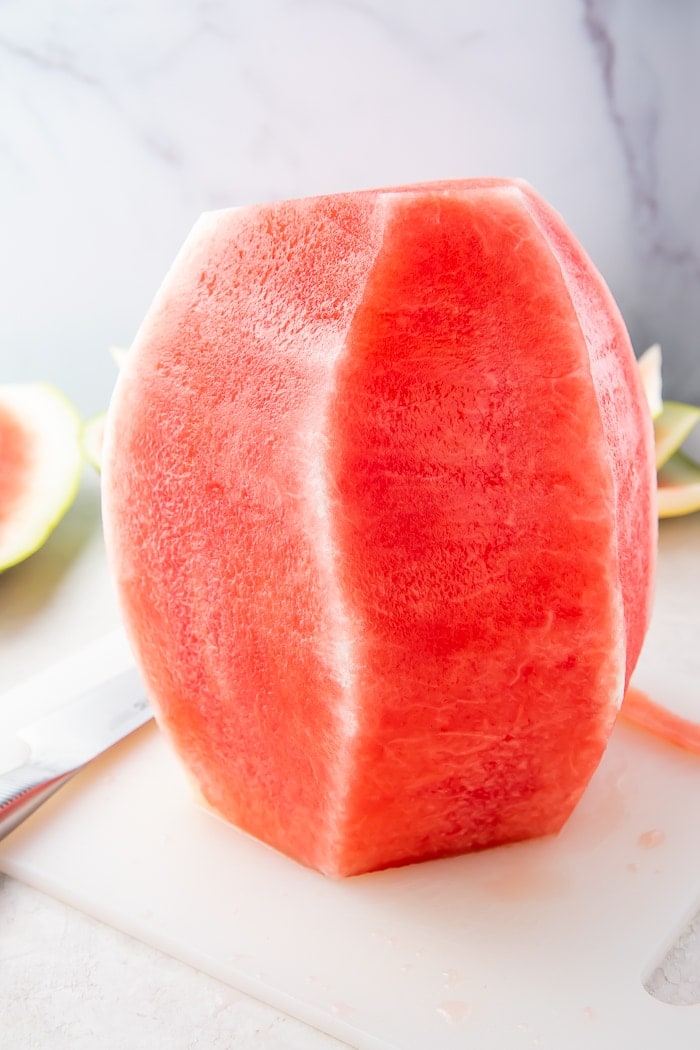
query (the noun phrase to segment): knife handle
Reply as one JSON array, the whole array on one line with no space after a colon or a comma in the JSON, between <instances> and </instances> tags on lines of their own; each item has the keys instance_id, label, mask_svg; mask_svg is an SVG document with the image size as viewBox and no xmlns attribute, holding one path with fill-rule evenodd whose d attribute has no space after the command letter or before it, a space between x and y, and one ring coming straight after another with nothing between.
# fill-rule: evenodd
<instances>
[{"instance_id":1,"label":"knife handle","mask_svg":"<svg viewBox=\"0 0 700 1050\"><path fill-rule=\"evenodd\" d=\"M78 769L72 769L66 772L59 772L45 764L31 761L0 775L0 839L4 838L49 798L76 773Z\"/></svg>"}]
</instances>

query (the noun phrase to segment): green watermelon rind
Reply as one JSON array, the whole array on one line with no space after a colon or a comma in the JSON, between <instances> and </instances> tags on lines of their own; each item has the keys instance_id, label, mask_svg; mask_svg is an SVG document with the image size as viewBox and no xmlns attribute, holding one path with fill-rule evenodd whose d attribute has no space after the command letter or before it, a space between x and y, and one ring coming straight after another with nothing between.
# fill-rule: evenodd
<instances>
[{"instance_id":1,"label":"green watermelon rind","mask_svg":"<svg viewBox=\"0 0 700 1050\"><path fill-rule=\"evenodd\" d=\"M654 424L655 463L657 472L657 509L659 519L686 515L700 511L700 466L682 452L682 447L700 421L700 406L664 399L662 395L662 355L659 343L649 347L638 359L639 370Z\"/></svg>"},{"instance_id":2,"label":"green watermelon rind","mask_svg":"<svg viewBox=\"0 0 700 1050\"><path fill-rule=\"evenodd\" d=\"M658 506L660 519L682 516L700 511L700 465L679 450L667 461L658 473Z\"/></svg>"},{"instance_id":3,"label":"green watermelon rind","mask_svg":"<svg viewBox=\"0 0 700 1050\"><path fill-rule=\"evenodd\" d=\"M665 400L662 403L662 411L654 421L656 460L657 470L661 470L681 447L700 421L700 407L681 402Z\"/></svg>"},{"instance_id":4,"label":"green watermelon rind","mask_svg":"<svg viewBox=\"0 0 700 1050\"><path fill-rule=\"evenodd\" d=\"M102 411L87 419L82 426L81 433L81 444L84 456L88 463L99 473L102 467L102 444L107 413Z\"/></svg>"}]
</instances>

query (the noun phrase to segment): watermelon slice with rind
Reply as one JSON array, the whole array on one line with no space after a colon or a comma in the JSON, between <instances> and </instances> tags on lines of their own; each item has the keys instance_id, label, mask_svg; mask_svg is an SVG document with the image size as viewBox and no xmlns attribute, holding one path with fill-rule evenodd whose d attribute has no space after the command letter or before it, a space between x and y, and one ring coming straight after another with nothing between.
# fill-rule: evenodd
<instances>
[{"instance_id":1,"label":"watermelon slice with rind","mask_svg":"<svg viewBox=\"0 0 700 1050\"><path fill-rule=\"evenodd\" d=\"M700 466L681 451L677 451L658 472L658 511L661 518L679 516L700 510Z\"/></svg>"},{"instance_id":2,"label":"watermelon slice with rind","mask_svg":"<svg viewBox=\"0 0 700 1050\"><path fill-rule=\"evenodd\" d=\"M81 442L81 420L75 409L62 393L48 384L29 383L0 385L0 572L27 558L41 547L74 501L79 485L83 461Z\"/></svg>"},{"instance_id":3,"label":"watermelon slice with rind","mask_svg":"<svg viewBox=\"0 0 700 1050\"><path fill-rule=\"evenodd\" d=\"M682 448L700 421L700 407L681 402L662 399L662 352L659 344L653 344L639 358L638 365L643 387L654 423L655 460L657 471L658 499L658 511L660 518L677 517L700 510L700 466Z\"/></svg>"},{"instance_id":4,"label":"watermelon slice with rind","mask_svg":"<svg viewBox=\"0 0 700 1050\"><path fill-rule=\"evenodd\" d=\"M676 401L664 401L661 413L654 419L654 431L656 455L656 466L659 471L682 446L700 420L700 407ZM668 486L670 478L663 483Z\"/></svg>"}]
</instances>

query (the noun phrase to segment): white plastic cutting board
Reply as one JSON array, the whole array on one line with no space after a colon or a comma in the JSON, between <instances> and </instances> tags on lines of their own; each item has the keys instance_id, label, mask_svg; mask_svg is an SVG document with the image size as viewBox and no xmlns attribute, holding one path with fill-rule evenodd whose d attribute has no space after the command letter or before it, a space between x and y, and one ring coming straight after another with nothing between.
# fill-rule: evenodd
<instances>
[{"instance_id":1,"label":"white plastic cutting board","mask_svg":"<svg viewBox=\"0 0 700 1050\"><path fill-rule=\"evenodd\" d=\"M575 814L559 837L340 881L330 881L300 867L217 820L192 802L185 779L154 726L147 726L80 775L0 845L0 869L356 1046L400 1050L515 1050L537 1046L543 1050L696 1049L700 1044L700 1007L661 1004L644 990L643 981L700 901L700 760L620 723L601 766ZM661 700L665 690L692 698L700 687L700 516L664 525L658 601L654 624L636 682ZM126 644L119 632L107 636L0 697L0 733L7 765L8 731L130 661ZM93 546L89 577L92 594L102 571Z\"/></svg>"}]
</instances>

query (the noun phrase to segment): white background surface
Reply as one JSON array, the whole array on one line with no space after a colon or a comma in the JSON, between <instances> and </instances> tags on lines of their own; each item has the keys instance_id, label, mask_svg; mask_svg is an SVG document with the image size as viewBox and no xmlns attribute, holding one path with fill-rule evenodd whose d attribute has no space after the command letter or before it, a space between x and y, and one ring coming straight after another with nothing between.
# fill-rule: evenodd
<instances>
[{"instance_id":1,"label":"white background surface","mask_svg":"<svg viewBox=\"0 0 700 1050\"><path fill-rule=\"evenodd\" d=\"M679 989L700 1001L700 976L687 949L661 969L661 955L699 905L700 831L696 816L700 782L700 760L621 723L588 790L559 836L340 881L326 879L222 823L193 803L185 776L154 725L147 726L86 769L0 845L0 870L50 894L363 1050L461 1050L467 1044L486 1050L590 1050L617 1050L628 1043L639 1050L696 1050L700 1033L700 1006L669 1007ZM136 948L133 969L112 965L125 949L123 940L97 956L94 946L112 943L105 930L91 940L67 936L50 956L29 939L18 956L13 938L0 937L0 962L7 964L13 1014L32 1018L47 1045L82 1026L105 989L92 973L111 974L110 987L118 1000L113 1011L91 1020L93 1038L123 1046L123 1032L138 1024L143 1000L129 992L145 957L156 984L155 1005L169 1002L156 983L169 984L172 963ZM70 654L4 695L0 737L128 663L128 649L120 631L74 649L98 596L106 613L110 605L100 543L84 545L57 589L52 610L30 630L36 650L45 639L60 639ZM662 532L657 604L636 684L662 698L697 698L698 656L690 641L698 636L700 514L666 523ZM178 971L185 989L179 1014L150 1019L165 1044L188 1037L196 1045L209 986ZM19 978L47 990L47 1002L66 1005L62 968L77 973L74 1002L57 1026L54 1012L34 1013L35 999L18 1001L13 985ZM259 1005L239 998L239 1046L267 1046L265 1032L255 1034ZM83 576L92 582L75 601L66 602ZM302 1028L285 1029L278 1013L273 1024L301 1039ZM658 989L657 999L647 995L643 981ZM50 544L41 553L45 564L54 556ZM69 929L90 930L82 920Z\"/></svg>"},{"instance_id":2,"label":"white background surface","mask_svg":"<svg viewBox=\"0 0 700 1050\"><path fill-rule=\"evenodd\" d=\"M104 407L114 376L104 351L112 343L128 345L173 255L202 210L273 198L448 176L515 175L526 178L562 212L610 284L624 312L638 352L655 340L665 346L668 393L700 396L700 145L695 118L700 89L700 6L690 2L603 0L324 0L2 0L0 7L0 358L5 374L53 379L63 384L86 413Z\"/></svg>"},{"instance_id":3,"label":"white background surface","mask_svg":"<svg viewBox=\"0 0 700 1050\"><path fill-rule=\"evenodd\" d=\"M262 0L254 5L222 0L1 0L0 5L0 379L49 379L63 388L86 415L105 407L115 376L108 346L128 345L166 268L200 211L255 200L444 176L517 175L527 178L561 211L606 277L622 308L638 351L656 339L664 345L667 394L700 401L700 158L695 113L700 91L700 8L695 4L613 0L500 0L489 4L451 0ZM327 1047L331 1044L195 976L6 879L0 886L0 1027L11 1016L15 1035L0 1034L5 1047L122 1046L140 1029L153 1046ZM99 513L94 488L89 483L48 551L0 579L0 658L6 685L62 655L52 618L78 603L91 603L76 643L96 637L113 622L111 602L95 579L92 552L99 548ZM220 994L225 996L220 1025L212 1022Z\"/></svg>"},{"instance_id":4,"label":"white background surface","mask_svg":"<svg viewBox=\"0 0 700 1050\"><path fill-rule=\"evenodd\" d=\"M266 1050L340 1050L342 1044L259 1002L94 920L23 884L0 875L0 1028L3 1050L121 1050L130 1046L142 1050L246 1050L263 1046Z\"/></svg>"}]
</instances>

